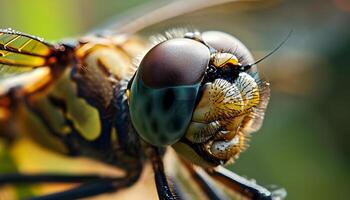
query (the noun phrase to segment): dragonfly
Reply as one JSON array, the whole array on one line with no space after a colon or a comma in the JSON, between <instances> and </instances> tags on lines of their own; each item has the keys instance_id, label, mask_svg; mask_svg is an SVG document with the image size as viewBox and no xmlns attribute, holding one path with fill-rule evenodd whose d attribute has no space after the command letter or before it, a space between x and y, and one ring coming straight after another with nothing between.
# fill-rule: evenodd
<instances>
[{"instance_id":1,"label":"dragonfly","mask_svg":"<svg viewBox=\"0 0 350 200\"><path fill-rule=\"evenodd\" d=\"M247 199L283 199L284 197L236 174L224 167L235 160L242 151L246 149L249 136L261 127L270 95L269 83L259 76L257 63L246 46L232 35L218 31L199 31L195 29L177 28L155 36L153 42L138 38L137 33L148 27L170 18L226 2L220 1L201 3L195 2L175 1L141 16L133 16L115 23L102 31L97 31L75 40L64 41L54 44L49 43L40 38L9 29L0 29L0 136L10 141L15 140L17 135L9 124L16 122L27 124L25 130L37 143L49 149L70 157L86 157L123 170L125 173L121 176L92 174L16 173L0 174L0 184L39 183L78 183L78 186L63 191L30 198L35 200L62 199L79 199L118 191L133 186L139 179L146 165L152 166L158 198L162 200L187 199L179 191L185 187L175 178L166 176L164 157L170 148L176 152L174 157L188 174L206 198L221 200L231 198L215 185L216 182ZM39 123L41 128L36 128L35 123ZM173 178L171 184L168 178Z\"/></svg>"}]
</instances>

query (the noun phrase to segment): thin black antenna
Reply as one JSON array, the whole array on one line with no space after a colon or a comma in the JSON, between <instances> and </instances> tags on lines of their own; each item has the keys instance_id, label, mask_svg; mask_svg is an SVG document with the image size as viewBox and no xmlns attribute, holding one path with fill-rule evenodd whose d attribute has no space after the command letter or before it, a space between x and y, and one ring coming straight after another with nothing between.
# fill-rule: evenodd
<instances>
[{"instance_id":1,"label":"thin black antenna","mask_svg":"<svg viewBox=\"0 0 350 200\"><path fill-rule=\"evenodd\" d=\"M243 66L239 69L242 71L245 71L249 69L253 66L259 63L265 59L270 56L282 47L285 43L290 37L293 31L293 30L294 29L290 30L288 34L284 40L273 50L269 53L255 62L254 63Z\"/></svg>"}]
</instances>

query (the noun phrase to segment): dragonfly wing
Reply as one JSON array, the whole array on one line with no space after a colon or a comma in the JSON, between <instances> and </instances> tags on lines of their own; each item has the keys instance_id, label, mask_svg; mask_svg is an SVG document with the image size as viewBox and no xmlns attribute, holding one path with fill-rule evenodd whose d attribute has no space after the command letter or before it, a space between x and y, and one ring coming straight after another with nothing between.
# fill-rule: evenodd
<instances>
[{"instance_id":1,"label":"dragonfly wing","mask_svg":"<svg viewBox=\"0 0 350 200\"><path fill-rule=\"evenodd\" d=\"M0 78L0 96L4 96L8 94L11 90L12 89L21 90L22 94L28 94L36 91L45 86L52 79L50 67L44 66L46 67L34 68L24 67L26 68L15 66L11 66L11 68L15 67L16 68L21 68L19 69L15 69L16 73L11 73L11 75L4 75L6 76ZM7 68L10 67L5 65L4 67L0 67L0 74L3 68ZM23 73L18 73L21 71Z\"/></svg>"},{"instance_id":2,"label":"dragonfly wing","mask_svg":"<svg viewBox=\"0 0 350 200\"><path fill-rule=\"evenodd\" d=\"M136 33L147 27L157 24L171 18L179 16L196 11L215 6L220 5L227 3L239 2L242 0L218 0L214 1L210 0L179 0L175 1L167 2L161 1L157 1L142 5L131 10L125 14L121 16L117 16L113 23L108 23L107 28L103 29L97 29L91 33L103 35L128 34Z\"/></svg>"},{"instance_id":3,"label":"dragonfly wing","mask_svg":"<svg viewBox=\"0 0 350 200\"><path fill-rule=\"evenodd\" d=\"M40 38L28 35L9 29L0 30L0 108L9 103L10 99L10 93L15 92L16 97L18 97L33 93L41 89L49 83L52 79L52 69L55 65L57 61L55 56L59 50L59 46L55 46L45 42Z\"/></svg>"}]
</instances>

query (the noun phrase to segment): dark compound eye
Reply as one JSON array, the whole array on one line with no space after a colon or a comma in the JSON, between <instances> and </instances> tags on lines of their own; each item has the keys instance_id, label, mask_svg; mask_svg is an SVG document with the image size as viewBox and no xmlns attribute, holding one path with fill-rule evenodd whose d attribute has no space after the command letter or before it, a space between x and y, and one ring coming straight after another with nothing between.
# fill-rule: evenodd
<instances>
[{"instance_id":1,"label":"dark compound eye","mask_svg":"<svg viewBox=\"0 0 350 200\"><path fill-rule=\"evenodd\" d=\"M132 82L130 90L130 113L132 122L140 137L149 143L158 146L164 146L173 144L179 140L184 134L190 122L195 104L198 91L204 76L210 60L210 54L209 49L206 45L194 40L182 38L171 39L159 44L150 50L144 57Z\"/></svg>"},{"instance_id":2,"label":"dark compound eye","mask_svg":"<svg viewBox=\"0 0 350 200\"><path fill-rule=\"evenodd\" d=\"M210 58L210 53L208 47L197 41L184 38L178 38L176 39L172 39L159 44L155 47L145 56L140 65L140 75L142 80L146 86L156 88L172 87L174 86L193 85L199 83L202 79L208 65Z\"/></svg>"}]
</instances>

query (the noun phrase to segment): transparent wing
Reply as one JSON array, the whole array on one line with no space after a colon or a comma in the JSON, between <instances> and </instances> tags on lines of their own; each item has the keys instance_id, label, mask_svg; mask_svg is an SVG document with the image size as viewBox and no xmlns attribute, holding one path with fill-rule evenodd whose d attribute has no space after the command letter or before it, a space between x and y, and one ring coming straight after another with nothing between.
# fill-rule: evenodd
<instances>
[{"instance_id":1,"label":"transparent wing","mask_svg":"<svg viewBox=\"0 0 350 200\"><path fill-rule=\"evenodd\" d=\"M142 5L133 9L126 13L122 16L117 16L112 23L108 23L108 25L103 29L97 29L91 33L103 35L126 34L132 34L140 31L147 27L151 26L172 18L196 11L211 7L228 3L239 2L243 0L215 0L217 1L209 0L175 0L170 2L162 1L157 1Z\"/></svg>"},{"instance_id":2,"label":"transparent wing","mask_svg":"<svg viewBox=\"0 0 350 200\"><path fill-rule=\"evenodd\" d=\"M54 46L43 41L43 39L33 36L28 35L20 32L15 31L11 29L0 29L0 50L5 51L5 56L3 53L2 56L2 61L4 56L6 59L6 52L11 52L26 55L32 56L45 57L49 55L54 51Z\"/></svg>"},{"instance_id":3,"label":"transparent wing","mask_svg":"<svg viewBox=\"0 0 350 200\"><path fill-rule=\"evenodd\" d=\"M16 91L16 96L18 96L29 94L39 90L49 83L52 78L51 68L56 61L55 56L58 49L57 47L45 42L40 38L28 35L9 29L0 30L0 106L6 102L4 99L9 99L9 94L12 91Z\"/></svg>"}]
</instances>

